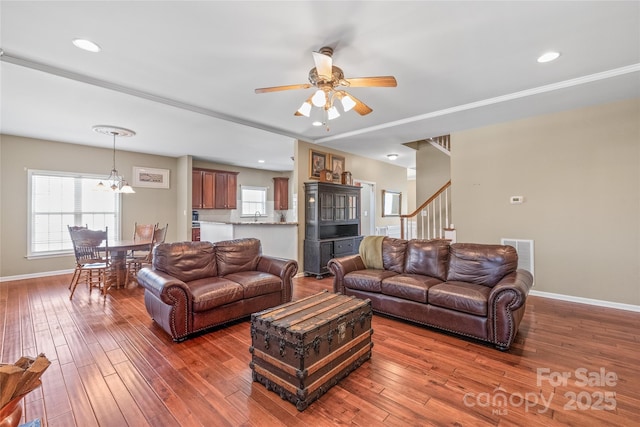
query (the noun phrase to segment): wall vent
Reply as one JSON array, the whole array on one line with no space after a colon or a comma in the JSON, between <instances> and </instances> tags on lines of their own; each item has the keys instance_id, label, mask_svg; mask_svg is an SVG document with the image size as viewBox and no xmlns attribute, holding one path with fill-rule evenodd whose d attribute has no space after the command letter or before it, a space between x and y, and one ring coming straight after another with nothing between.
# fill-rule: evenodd
<instances>
[{"instance_id":1,"label":"wall vent","mask_svg":"<svg viewBox=\"0 0 640 427\"><path fill-rule=\"evenodd\" d=\"M382 236L386 236L387 234L387 227L383 227L377 226L379 227L375 227L375 235Z\"/></svg>"},{"instance_id":2,"label":"wall vent","mask_svg":"<svg viewBox=\"0 0 640 427\"><path fill-rule=\"evenodd\" d=\"M516 250L518 254L518 268L526 270L532 273L535 278L534 267L534 240L503 238L502 237L501 242L502 245L508 245L513 246Z\"/></svg>"},{"instance_id":3,"label":"wall vent","mask_svg":"<svg viewBox=\"0 0 640 427\"><path fill-rule=\"evenodd\" d=\"M400 235L401 229L399 225L393 225L389 226L381 227L376 227L375 230L376 235L381 235L390 237L395 238L400 238Z\"/></svg>"}]
</instances>

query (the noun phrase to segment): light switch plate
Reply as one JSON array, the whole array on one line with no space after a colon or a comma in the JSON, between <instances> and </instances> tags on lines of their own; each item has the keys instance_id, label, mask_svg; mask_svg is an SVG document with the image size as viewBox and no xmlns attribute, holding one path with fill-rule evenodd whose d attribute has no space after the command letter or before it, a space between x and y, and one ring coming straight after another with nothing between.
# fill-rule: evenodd
<instances>
[{"instance_id":1,"label":"light switch plate","mask_svg":"<svg viewBox=\"0 0 640 427\"><path fill-rule=\"evenodd\" d=\"M510 203L513 204L519 204L523 203L524 199L524 197L522 196L511 196L510 199Z\"/></svg>"}]
</instances>

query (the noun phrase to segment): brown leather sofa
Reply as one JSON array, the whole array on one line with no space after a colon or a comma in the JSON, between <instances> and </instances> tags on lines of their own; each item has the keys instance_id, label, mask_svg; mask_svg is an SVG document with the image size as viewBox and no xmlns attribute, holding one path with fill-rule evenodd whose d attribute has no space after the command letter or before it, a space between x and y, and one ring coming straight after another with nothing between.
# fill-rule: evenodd
<instances>
[{"instance_id":1,"label":"brown leather sofa","mask_svg":"<svg viewBox=\"0 0 640 427\"><path fill-rule=\"evenodd\" d=\"M513 342L524 313L526 299L533 282L533 276L527 270L517 269L518 256L515 249L510 246L461 243L450 244L444 240L404 240L385 237L382 243L382 269L367 268L361 256L355 255L329 260L328 267L334 275L333 287L335 292L371 300L374 311L491 343L501 350L507 350Z\"/></svg>"},{"instance_id":2,"label":"brown leather sofa","mask_svg":"<svg viewBox=\"0 0 640 427\"><path fill-rule=\"evenodd\" d=\"M191 334L218 325L248 316L253 313L290 301L292 296L292 279L298 268L296 261L261 255L261 245L258 239L250 238L218 242L186 242L157 244L153 251L153 266L143 268L137 273L138 283L145 288L145 306L152 318L176 341L182 341Z\"/></svg>"}]
</instances>

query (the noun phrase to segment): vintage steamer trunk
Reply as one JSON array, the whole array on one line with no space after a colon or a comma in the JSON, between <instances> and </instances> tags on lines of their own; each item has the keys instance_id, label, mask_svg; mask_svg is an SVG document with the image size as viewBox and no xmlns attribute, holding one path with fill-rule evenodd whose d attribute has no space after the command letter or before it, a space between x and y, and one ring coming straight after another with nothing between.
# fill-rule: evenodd
<instances>
[{"instance_id":1,"label":"vintage steamer trunk","mask_svg":"<svg viewBox=\"0 0 640 427\"><path fill-rule=\"evenodd\" d=\"M348 296L324 292L251 315L251 324L252 345L250 349L252 360L250 364L254 381L260 382L268 389L279 393L282 398L294 403L299 411L303 411L312 402L365 361L370 358L372 345L371 338L372 333L371 324L372 313L370 300L363 300Z\"/></svg>"}]
</instances>

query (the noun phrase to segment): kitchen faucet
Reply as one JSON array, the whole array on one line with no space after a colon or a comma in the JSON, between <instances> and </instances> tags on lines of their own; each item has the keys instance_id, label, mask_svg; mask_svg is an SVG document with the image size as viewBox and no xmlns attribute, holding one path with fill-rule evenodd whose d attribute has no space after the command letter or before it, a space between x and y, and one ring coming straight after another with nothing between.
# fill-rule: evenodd
<instances>
[{"instance_id":1,"label":"kitchen faucet","mask_svg":"<svg viewBox=\"0 0 640 427\"><path fill-rule=\"evenodd\" d=\"M257 222L258 221L258 217L259 217L261 213L260 211L256 211L254 215L254 222Z\"/></svg>"}]
</instances>

